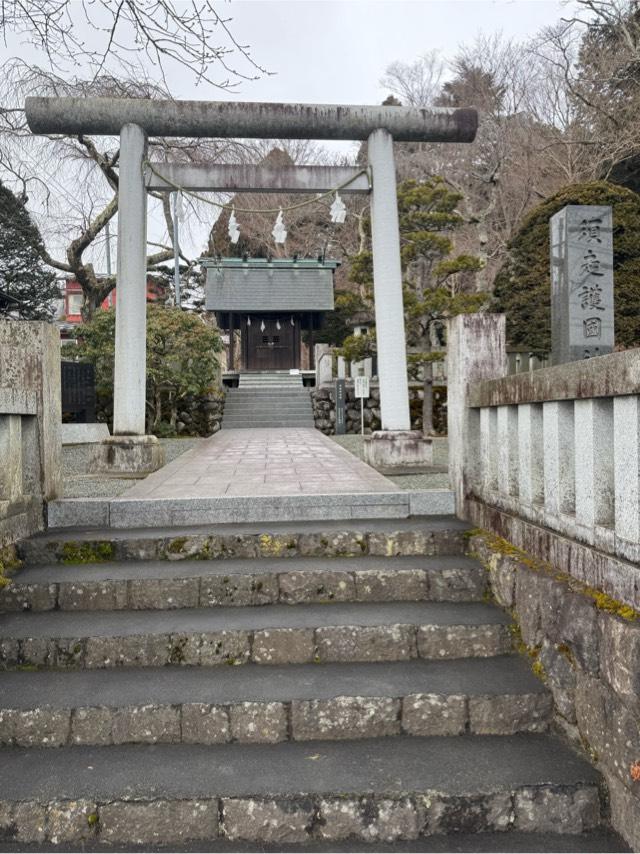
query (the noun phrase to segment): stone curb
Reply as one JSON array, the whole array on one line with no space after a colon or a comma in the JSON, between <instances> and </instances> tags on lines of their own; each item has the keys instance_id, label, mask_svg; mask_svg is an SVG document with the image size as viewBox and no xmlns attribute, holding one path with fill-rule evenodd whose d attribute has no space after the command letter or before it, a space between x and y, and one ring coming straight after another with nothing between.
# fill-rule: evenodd
<instances>
[{"instance_id":1,"label":"stone curb","mask_svg":"<svg viewBox=\"0 0 640 854\"><path fill-rule=\"evenodd\" d=\"M0 659L6 667L25 666L95 669L124 666L135 667L179 665L239 665L252 661L259 664L276 664L384 661L399 661L418 657L437 660L470 657L490 657L511 652L512 644L508 627L502 624L450 625L385 624L372 626L345 625L310 628L279 627L253 630L232 629L216 631L71 638L0 638Z\"/></svg>"},{"instance_id":2,"label":"stone curb","mask_svg":"<svg viewBox=\"0 0 640 854\"><path fill-rule=\"evenodd\" d=\"M491 832L511 830L579 834L601 825L599 793L596 785L556 786L545 785L479 795L456 795L431 790L403 796L359 796L356 792L283 798L219 797L182 800L175 799L98 801L90 800L64 800L42 804L35 801L0 802L0 838L21 843L79 843L91 840L115 844L164 844L221 838L267 843L285 843L353 839L388 842L437 834Z\"/></svg>"},{"instance_id":3,"label":"stone curb","mask_svg":"<svg viewBox=\"0 0 640 854\"><path fill-rule=\"evenodd\" d=\"M55 528L99 526L118 529L232 522L240 518L247 522L260 522L324 520L403 519L417 515L449 515L455 512L454 496L450 489L432 489L418 491L327 493L320 495L300 494L293 496L215 496L208 498L133 498L59 499L49 502L47 508L48 527Z\"/></svg>"},{"instance_id":4,"label":"stone curb","mask_svg":"<svg viewBox=\"0 0 640 854\"><path fill-rule=\"evenodd\" d=\"M0 590L0 611L99 610L158 610L205 607L344 602L437 601L447 602L482 601L487 585L486 575L481 566L437 569L332 570L329 563L326 569L271 573L259 572L172 578L111 579L92 581L90 577L82 581L20 584L19 575L6 587Z\"/></svg>"},{"instance_id":5,"label":"stone curb","mask_svg":"<svg viewBox=\"0 0 640 854\"><path fill-rule=\"evenodd\" d=\"M512 735L519 732L544 732L548 729L553 705L551 694L541 693L482 695L413 693L398 697L339 696L335 698L261 702L154 704L114 707L99 706L68 709L45 707L30 709L0 708L0 745L23 747L60 747L66 745L89 745L178 743L211 745L231 742L272 744L287 741L338 740L404 735L421 736L454 736L469 733L480 735Z\"/></svg>"},{"instance_id":6,"label":"stone curb","mask_svg":"<svg viewBox=\"0 0 640 854\"><path fill-rule=\"evenodd\" d=\"M351 530L305 533L271 533L194 535L167 537L150 535L138 538L111 538L73 540L71 536L43 537L22 541L18 547L20 558L30 565L44 565L53 563L82 564L135 560L182 560L189 559L208 560L226 558L317 557L412 556L463 555L467 546L464 532L460 530L417 530L391 532L360 532Z\"/></svg>"}]
</instances>

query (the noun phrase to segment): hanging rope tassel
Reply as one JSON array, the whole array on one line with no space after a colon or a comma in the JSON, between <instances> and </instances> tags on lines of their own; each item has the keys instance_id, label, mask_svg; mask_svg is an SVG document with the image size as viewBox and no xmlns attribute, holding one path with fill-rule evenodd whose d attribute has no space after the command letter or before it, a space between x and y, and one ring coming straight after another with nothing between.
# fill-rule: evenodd
<instances>
[{"instance_id":1,"label":"hanging rope tassel","mask_svg":"<svg viewBox=\"0 0 640 854\"><path fill-rule=\"evenodd\" d=\"M330 208L331 220L332 222L341 224L345 222L346 214L346 207L338 192L336 192L334 201Z\"/></svg>"},{"instance_id":2,"label":"hanging rope tassel","mask_svg":"<svg viewBox=\"0 0 640 854\"><path fill-rule=\"evenodd\" d=\"M228 233L230 240L232 244L237 244L240 234L239 227L235 215L235 211L236 210L232 209L229 219L228 226Z\"/></svg>"},{"instance_id":3,"label":"hanging rope tassel","mask_svg":"<svg viewBox=\"0 0 640 854\"><path fill-rule=\"evenodd\" d=\"M283 212L280 208L274 227L272 231L272 235L276 243L280 244L284 244L287 236L287 231L283 219Z\"/></svg>"}]
</instances>

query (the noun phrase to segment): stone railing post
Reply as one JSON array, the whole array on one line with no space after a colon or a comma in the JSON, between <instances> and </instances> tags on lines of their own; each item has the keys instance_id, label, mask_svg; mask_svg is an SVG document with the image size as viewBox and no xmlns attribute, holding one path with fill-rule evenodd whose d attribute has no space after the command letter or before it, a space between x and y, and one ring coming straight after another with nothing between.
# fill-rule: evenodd
<instances>
[{"instance_id":1,"label":"stone railing post","mask_svg":"<svg viewBox=\"0 0 640 854\"><path fill-rule=\"evenodd\" d=\"M44 528L45 502L58 497L62 490L61 463L61 369L59 333L55 325L43 322L8 321L0 323L0 548Z\"/></svg>"},{"instance_id":2,"label":"stone railing post","mask_svg":"<svg viewBox=\"0 0 640 854\"><path fill-rule=\"evenodd\" d=\"M333 376L333 356L331 348L328 344L319 343L314 345L314 359L316 378L316 388L322 385L331 383Z\"/></svg>"},{"instance_id":3,"label":"stone railing post","mask_svg":"<svg viewBox=\"0 0 640 854\"><path fill-rule=\"evenodd\" d=\"M449 320L447 344L449 469L451 485L455 495L457 516L465 518L465 501L474 487L480 488L481 469L480 426L480 410L468 408L467 402L468 388L476 381L506 376L507 368L505 325L504 315L484 314L460 315Z\"/></svg>"}]
</instances>

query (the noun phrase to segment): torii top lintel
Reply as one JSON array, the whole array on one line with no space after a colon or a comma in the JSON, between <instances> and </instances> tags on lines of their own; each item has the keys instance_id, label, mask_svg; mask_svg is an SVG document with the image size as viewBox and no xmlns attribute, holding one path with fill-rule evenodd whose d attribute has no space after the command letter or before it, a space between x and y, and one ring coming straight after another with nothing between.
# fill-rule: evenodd
<instances>
[{"instance_id":1,"label":"torii top lintel","mask_svg":"<svg viewBox=\"0 0 640 854\"><path fill-rule=\"evenodd\" d=\"M477 110L470 108L432 108L424 109L390 106L370 106L244 102L220 102L138 99L55 97L31 97L26 99L25 109L29 127L33 133L54 134L118 135L124 125L132 123L142 127L148 135L162 137L223 137L364 140L375 130L383 127L398 141L468 143L474 140L478 123Z\"/></svg>"}]
</instances>

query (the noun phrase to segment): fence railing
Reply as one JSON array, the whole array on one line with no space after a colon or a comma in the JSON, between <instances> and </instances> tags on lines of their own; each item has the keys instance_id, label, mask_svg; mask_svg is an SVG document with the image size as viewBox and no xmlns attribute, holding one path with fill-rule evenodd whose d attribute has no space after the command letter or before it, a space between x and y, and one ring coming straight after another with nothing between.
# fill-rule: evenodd
<instances>
[{"instance_id":1,"label":"fence railing","mask_svg":"<svg viewBox=\"0 0 640 854\"><path fill-rule=\"evenodd\" d=\"M459 378L454 392L449 384L450 431L465 431L465 448L454 445L453 451L463 458L454 462L460 515L465 515L464 505L473 499L619 557L634 561L640 560L640 350L632 350L509 376L500 376L506 366L503 318L487 315L471 328L459 323L454 331L458 356L471 349L485 353L489 341L493 349L483 370L481 358L463 369L450 363L450 368ZM459 424L451 423L452 394L464 395L464 409L452 405Z\"/></svg>"}]
</instances>

